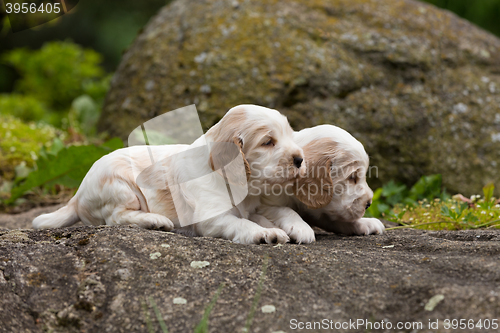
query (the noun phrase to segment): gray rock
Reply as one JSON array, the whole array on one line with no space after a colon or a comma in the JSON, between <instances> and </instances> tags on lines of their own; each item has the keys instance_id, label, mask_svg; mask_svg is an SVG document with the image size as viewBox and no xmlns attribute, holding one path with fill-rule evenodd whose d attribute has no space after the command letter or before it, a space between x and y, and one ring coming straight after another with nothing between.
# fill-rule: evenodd
<instances>
[{"instance_id":1,"label":"gray rock","mask_svg":"<svg viewBox=\"0 0 500 333\"><path fill-rule=\"evenodd\" d=\"M424 326L419 332L444 332L443 320L452 318L483 319L500 318L500 231L473 230L454 232L429 232L413 230L390 231L380 236L348 237L318 232L316 242L309 245L286 244L282 246L237 244L224 240L208 238L189 238L179 235L130 227L82 227L41 231L27 230L0 231L0 332L147 332L147 322L144 307L151 297L155 302L170 332L191 332L200 321L206 308L221 283L225 285L209 317L210 332L242 332L257 290L265 257L269 255L267 271L250 332L291 332L291 321L319 321L326 319L338 322L360 319L391 322L421 321ZM155 332L161 332L158 321L150 305L146 305ZM207 261L211 265L201 268L191 268L191 261ZM427 328L429 320L440 322L439 330ZM260 309L268 305L275 306L275 312L266 313ZM441 294L445 298L436 303L436 298L425 308L431 298ZM185 298L186 304L174 304L174 298ZM150 253L160 252L161 256L151 261ZM481 332L477 327L467 332ZM353 331L366 331L362 328Z\"/></svg>"},{"instance_id":2,"label":"gray rock","mask_svg":"<svg viewBox=\"0 0 500 333\"><path fill-rule=\"evenodd\" d=\"M443 173L444 184L450 192L461 192L467 195L481 193L481 187L491 181L499 184L500 140L500 39L450 13L418 1L408 0L369 1L355 0L241 1L236 7L231 0L202 1L184 0L173 2L152 19L127 52L113 80L99 125L100 129L124 138L140 123L160 114L193 103L197 105L205 129L211 126L231 107L243 103L252 103L275 108L288 115L291 124L297 129L323 123L335 124L348 130L365 145L373 165L378 166L378 175L372 174L371 185L377 186L393 178L412 185L423 174Z\"/></svg>"}]
</instances>

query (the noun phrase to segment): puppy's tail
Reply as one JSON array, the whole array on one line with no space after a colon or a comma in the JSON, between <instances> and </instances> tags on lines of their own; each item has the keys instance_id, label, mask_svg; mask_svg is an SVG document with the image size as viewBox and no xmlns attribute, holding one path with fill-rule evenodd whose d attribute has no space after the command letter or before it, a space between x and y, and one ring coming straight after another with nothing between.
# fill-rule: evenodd
<instances>
[{"instance_id":1,"label":"puppy's tail","mask_svg":"<svg viewBox=\"0 0 500 333\"><path fill-rule=\"evenodd\" d=\"M66 206L63 207L52 213L40 215L33 220L32 225L34 229L60 228L70 226L80 221L79 217L76 210L76 206L77 202L76 197L73 197Z\"/></svg>"}]
</instances>

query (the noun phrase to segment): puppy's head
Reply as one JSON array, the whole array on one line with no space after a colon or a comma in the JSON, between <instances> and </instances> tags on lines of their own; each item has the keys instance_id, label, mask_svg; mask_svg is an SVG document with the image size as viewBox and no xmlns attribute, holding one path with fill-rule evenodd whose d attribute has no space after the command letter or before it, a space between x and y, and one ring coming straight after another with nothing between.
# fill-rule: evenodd
<instances>
[{"instance_id":1,"label":"puppy's head","mask_svg":"<svg viewBox=\"0 0 500 333\"><path fill-rule=\"evenodd\" d=\"M293 132L286 118L275 110L253 105L240 105L229 110L223 118L206 133L207 141L211 147L210 158L209 162L212 169L216 170L221 166L227 165L234 155L234 149L229 149L227 144L218 145L217 143L232 143L243 157L248 180L254 186L259 186L267 184L281 184L289 182L296 178L300 173L305 171L302 161L304 157L302 149L293 141Z\"/></svg>"},{"instance_id":2,"label":"puppy's head","mask_svg":"<svg viewBox=\"0 0 500 333\"><path fill-rule=\"evenodd\" d=\"M369 159L361 143L344 130L332 125L323 125L298 132L295 137L296 141L304 150L307 172L307 176L298 178L295 194L298 199L310 208L321 208L332 220L349 222L357 220L363 216L373 197L373 193L366 181L366 173L368 169Z\"/></svg>"}]
</instances>

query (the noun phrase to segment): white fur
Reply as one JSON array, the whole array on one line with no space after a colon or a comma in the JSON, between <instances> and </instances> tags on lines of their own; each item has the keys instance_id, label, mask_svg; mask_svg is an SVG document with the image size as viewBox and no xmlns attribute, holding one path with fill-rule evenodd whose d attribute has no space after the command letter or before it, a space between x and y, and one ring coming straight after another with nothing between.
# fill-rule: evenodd
<instances>
[{"instance_id":1,"label":"white fur","mask_svg":"<svg viewBox=\"0 0 500 333\"><path fill-rule=\"evenodd\" d=\"M263 204L259 208L257 212L279 227L286 231L288 235L299 243L309 243L315 240L313 231L309 225L316 226L328 231L352 235L383 234L385 227L379 220L374 218L363 218L366 204L372 200L373 193L366 182L366 174L369 164L369 159L362 144L346 131L333 125L322 125L295 132L294 139L297 144L304 149L318 140L330 140L344 156L342 160L345 166L338 165L338 156L331 156L332 165L330 174L334 185L343 192L332 196L331 201L321 208L313 209L301 202L296 197L285 194L264 197ZM298 212L294 215L288 213L280 214L277 206L291 207ZM349 178L354 170L356 176L356 183Z\"/></svg>"},{"instance_id":2,"label":"white fur","mask_svg":"<svg viewBox=\"0 0 500 333\"><path fill-rule=\"evenodd\" d=\"M264 227L248 219L259 207L264 188L273 184L285 184L293 181L304 168L293 167L293 157L303 157L302 149L293 141L293 132L284 116L273 110L253 105L241 105L229 110L222 120L191 145L137 146L121 149L104 156L92 166L75 195L66 206L53 213L42 215L33 220L34 229L70 226L80 220L86 225L101 225L130 224L145 228L160 228L168 231L173 230L192 235L219 237L246 244L252 243L271 242L285 243L290 239L282 229ZM237 205L228 207L224 212L214 217L221 209L220 205L228 199L226 184L221 176L212 170L208 154L190 155L188 162L173 156L212 142L221 142L221 138L228 138L222 142L241 142L244 155L250 166L248 195ZM179 214L188 215L201 222L185 226L180 223ZM147 174L141 184L137 184L137 174ZM149 153L158 162L151 166ZM232 190L237 191L239 184L229 184ZM178 185L166 189L165 182ZM173 207L172 197L180 198ZM279 174L279 170L285 168L287 174ZM264 145L272 138L273 145ZM237 119L244 119L243 124ZM290 208L284 209L293 212Z\"/></svg>"}]
</instances>

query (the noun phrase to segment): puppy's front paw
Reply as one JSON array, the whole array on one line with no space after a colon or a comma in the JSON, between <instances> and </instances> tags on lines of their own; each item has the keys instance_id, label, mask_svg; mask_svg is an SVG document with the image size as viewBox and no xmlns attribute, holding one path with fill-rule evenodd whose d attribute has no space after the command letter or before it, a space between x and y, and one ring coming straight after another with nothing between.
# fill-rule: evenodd
<instances>
[{"instance_id":1,"label":"puppy's front paw","mask_svg":"<svg viewBox=\"0 0 500 333\"><path fill-rule=\"evenodd\" d=\"M278 228L266 228L258 233L256 237L254 239L254 243L259 244L277 244L277 243L281 244L286 243L290 241L290 239L284 230L282 230Z\"/></svg>"},{"instance_id":2,"label":"puppy's front paw","mask_svg":"<svg viewBox=\"0 0 500 333\"><path fill-rule=\"evenodd\" d=\"M313 230L309 225L305 223L300 223L302 224L285 225L283 229L287 234L290 238L290 239L299 244L307 244L311 243L315 241L315 234Z\"/></svg>"},{"instance_id":3,"label":"puppy's front paw","mask_svg":"<svg viewBox=\"0 0 500 333\"><path fill-rule=\"evenodd\" d=\"M151 213L147 213L142 216L141 221L142 227L149 229L153 229L165 231L170 231L174 229L174 225L172 221L166 217L162 215Z\"/></svg>"},{"instance_id":4,"label":"puppy's front paw","mask_svg":"<svg viewBox=\"0 0 500 333\"><path fill-rule=\"evenodd\" d=\"M380 220L379 220L375 218L362 218L357 221L356 220L355 234L359 235L382 234L384 233L385 227Z\"/></svg>"}]
</instances>

